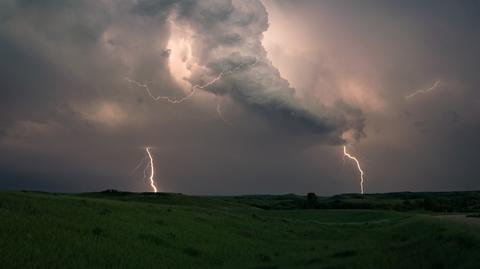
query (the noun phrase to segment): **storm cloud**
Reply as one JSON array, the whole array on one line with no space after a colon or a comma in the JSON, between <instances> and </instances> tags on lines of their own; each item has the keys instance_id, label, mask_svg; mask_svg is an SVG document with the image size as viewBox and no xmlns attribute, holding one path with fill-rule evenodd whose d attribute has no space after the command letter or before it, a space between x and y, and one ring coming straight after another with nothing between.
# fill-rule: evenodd
<instances>
[{"instance_id":1,"label":"storm cloud","mask_svg":"<svg viewBox=\"0 0 480 269\"><path fill-rule=\"evenodd\" d=\"M182 77L193 85L203 85L214 79L217 74L226 73L219 82L203 89L219 96L226 96L249 109L258 113L267 118L267 122L276 123L277 127L294 128L298 131L305 130L317 134L317 142L340 143L344 142L341 136L345 132L351 130L357 139L363 135L363 117L361 111L339 101L331 108L324 107L313 111L306 107L304 102L295 95L295 91L272 64L262 44L263 33L268 29L268 15L261 1L181 1L158 5L155 1L141 1L132 8L139 14L153 18L160 17L163 21L168 14L170 22L180 28L186 33L182 38L190 40L189 48L191 55L184 56L183 62L188 62L189 77ZM167 51L176 51L179 47L169 47ZM168 5L172 8L169 14L165 10Z\"/></svg>"},{"instance_id":2,"label":"storm cloud","mask_svg":"<svg viewBox=\"0 0 480 269\"><path fill-rule=\"evenodd\" d=\"M152 146L157 160L161 190L194 193L318 192L325 193L357 191L356 170L342 169L339 145L349 142L364 159L367 170L367 190L466 188L480 187L473 180L478 162L473 149L478 148L480 101L478 88L480 83L474 67L478 64L479 8L475 1L414 3L335 1L245 1L213 0L209 1L109 0L55 1L6 0L0 4L0 187L69 191L81 191L111 188L139 191L147 190L145 184L133 169L144 156L143 146ZM132 80L148 87L153 95L179 99L188 95L195 85L204 85L221 75L221 80L200 89L189 99L179 104L153 99ZM438 80L442 81L437 90L405 100L405 96L417 90L427 89ZM231 126L224 123L215 110L219 106ZM442 171L433 169L442 163Z\"/></svg>"}]
</instances>

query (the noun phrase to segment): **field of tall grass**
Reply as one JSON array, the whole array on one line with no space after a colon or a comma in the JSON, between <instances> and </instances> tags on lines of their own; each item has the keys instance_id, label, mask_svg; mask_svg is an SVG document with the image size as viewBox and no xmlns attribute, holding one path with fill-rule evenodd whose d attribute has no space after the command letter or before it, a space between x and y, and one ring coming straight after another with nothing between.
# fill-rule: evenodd
<instances>
[{"instance_id":1,"label":"field of tall grass","mask_svg":"<svg viewBox=\"0 0 480 269\"><path fill-rule=\"evenodd\" d=\"M225 197L201 197L171 194L138 194L124 195L98 194L74 195L20 192L0 192L0 268L258 268L437 268L480 268L480 227L469 226L432 217L427 214L394 212L382 210L346 209L322 209L266 210L251 206L240 199Z\"/></svg>"}]
</instances>

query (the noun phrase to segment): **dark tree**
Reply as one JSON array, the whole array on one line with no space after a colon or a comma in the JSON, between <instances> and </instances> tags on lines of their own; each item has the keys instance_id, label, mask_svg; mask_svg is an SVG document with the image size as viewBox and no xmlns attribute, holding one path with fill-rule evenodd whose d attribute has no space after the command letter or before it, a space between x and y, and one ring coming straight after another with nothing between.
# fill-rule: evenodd
<instances>
[{"instance_id":1,"label":"dark tree","mask_svg":"<svg viewBox=\"0 0 480 269\"><path fill-rule=\"evenodd\" d=\"M318 198L316 194L312 192L313 193L308 193L307 195L306 208L317 208L318 204Z\"/></svg>"}]
</instances>

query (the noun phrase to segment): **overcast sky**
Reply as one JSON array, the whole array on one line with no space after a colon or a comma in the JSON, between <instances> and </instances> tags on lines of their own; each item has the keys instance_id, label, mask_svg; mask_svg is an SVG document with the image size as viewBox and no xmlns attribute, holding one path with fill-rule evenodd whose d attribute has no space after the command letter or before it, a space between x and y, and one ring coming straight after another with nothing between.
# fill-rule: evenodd
<instances>
[{"instance_id":1,"label":"overcast sky","mask_svg":"<svg viewBox=\"0 0 480 269\"><path fill-rule=\"evenodd\" d=\"M0 2L0 188L72 192L97 191L109 188L131 191L152 191L143 173L146 163L145 147L150 147L155 160L156 182L160 191L200 194L298 193L315 192L322 195L360 191L358 170L352 161L343 157L343 145L358 158L365 173L366 192L480 190L480 158L476 155L480 148L480 1L382 1L332 0L328 1L182 0L5 0Z\"/></svg>"}]
</instances>

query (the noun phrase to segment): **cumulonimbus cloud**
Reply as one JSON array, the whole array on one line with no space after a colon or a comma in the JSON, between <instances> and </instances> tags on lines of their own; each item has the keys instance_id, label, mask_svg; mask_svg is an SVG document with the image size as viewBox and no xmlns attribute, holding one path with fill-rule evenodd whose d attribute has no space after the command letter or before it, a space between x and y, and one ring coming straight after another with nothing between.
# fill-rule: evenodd
<instances>
[{"instance_id":1,"label":"cumulonimbus cloud","mask_svg":"<svg viewBox=\"0 0 480 269\"><path fill-rule=\"evenodd\" d=\"M162 92L174 95L180 88L172 78L178 75L168 61L180 49L170 42L174 35L171 25L183 30L181 34L188 40L189 53L180 60L188 74L180 76L189 85L203 85L223 72L229 73L215 83L201 89L217 96L225 96L249 110L264 118L275 126L297 133L305 132L314 135L317 143L343 144L343 135L348 131L356 138L363 136L364 120L362 111L340 100L332 106L321 105L321 99L316 107L309 106L296 95L295 91L268 59L267 52L262 44L263 33L268 29L268 13L260 0L204 0L200 1L180 0L99 1L85 0L57 5L55 1L46 1L41 5L35 2L8 1L2 6L11 12L0 13L0 19L5 22L3 35L20 43L25 42L47 62L52 62L58 70L83 81L74 87L59 86L55 96L63 102L68 99L87 103L99 96L114 95L120 102L124 102L116 90L118 78L125 83L125 75L145 84L152 80L159 81ZM82 87L87 76L90 92L73 90ZM63 16L69 8L75 8L75 14L70 17ZM45 18L33 15L39 9ZM63 23L54 23L48 17L54 17ZM36 99L37 105L42 100ZM16 29L21 29L20 35Z\"/></svg>"},{"instance_id":2,"label":"cumulonimbus cloud","mask_svg":"<svg viewBox=\"0 0 480 269\"><path fill-rule=\"evenodd\" d=\"M194 59L194 65L200 68L191 68L189 77L185 78L193 84L200 85L212 77L205 77L205 73L213 76L222 72L236 70L229 75L222 77L221 81L203 89L216 95L227 96L238 103L266 118L274 124L298 131L307 131L317 135L320 141L336 144L343 142L342 135L346 132L353 132L353 136L357 138L363 136L364 119L361 111L339 100L333 107L321 107L314 110L307 107L304 102L296 96L295 89L290 86L288 81L281 77L279 70L273 66L262 43L263 34L268 28L268 14L261 1L255 0L190 1L174 1L158 4L158 1L146 0L140 2L132 9L141 16L169 18L172 24L188 29L191 51L190 57ZM176 51L176 47L168 47L169 50Z\"/></svg>"}]
</instances>

